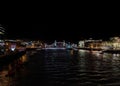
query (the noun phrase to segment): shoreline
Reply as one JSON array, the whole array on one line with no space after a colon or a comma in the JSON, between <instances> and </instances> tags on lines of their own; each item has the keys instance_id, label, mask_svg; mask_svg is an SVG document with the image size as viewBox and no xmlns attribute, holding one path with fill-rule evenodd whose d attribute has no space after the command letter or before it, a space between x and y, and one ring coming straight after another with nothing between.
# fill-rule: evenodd
<instances>
[{"instance_id":1,"label":"shoreline","mask_svg":"<svg viewBox=\"0 0 120 86\"><path fill-rule=\"evenodd\" d=\"M0 64L3 64L1 65L6 64L7 64L12 61L20 57L26 53L26 51L20 51L16 52L13 52L8 54L2 55L0 57Z\"/></svg>"}]
</instances>

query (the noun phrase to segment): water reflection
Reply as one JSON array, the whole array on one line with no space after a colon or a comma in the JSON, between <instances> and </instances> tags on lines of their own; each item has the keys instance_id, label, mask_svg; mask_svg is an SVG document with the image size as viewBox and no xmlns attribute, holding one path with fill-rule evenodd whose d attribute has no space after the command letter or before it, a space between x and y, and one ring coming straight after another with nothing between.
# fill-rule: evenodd
<instances>
[{"instance_id":1,"label":"water reflection","mask_svg":"<svg viewBox=\"0 0 120 86\"><path fill-rule=\"evenodd\" d=\"M1 67L0 76L0 86L11 86L9 85L16 86L49 86L47 85L54 86L110 86L119 86L120 84L120 54L113 54L103 53L103 54L98 51L92 51L80 50L76 51L72 50L50 50L46 51L30 51L18 59L9 64L9 65Z\"/></svg>"},{"instance_id":2,"label":"water reflection","mask_svg":"<svg viewBox=\"0 0 120 86\"><path fill-rule=\"evenodd\" d=\"M2 68L0 72L0 86L17 86L17 83L16 83L18 72L19 72L24 69L24 65L23 64L27 61L27 57L26 54L24 55L18 59L7 65L2 66Z\"/></svg>"}]
</instances>

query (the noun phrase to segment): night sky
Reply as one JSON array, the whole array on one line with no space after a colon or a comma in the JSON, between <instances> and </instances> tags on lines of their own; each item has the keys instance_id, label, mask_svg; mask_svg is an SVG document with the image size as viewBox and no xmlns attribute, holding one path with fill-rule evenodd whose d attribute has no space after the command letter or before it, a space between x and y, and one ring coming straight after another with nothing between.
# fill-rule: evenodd
<instances>
[{"instance_id":1,"label":"night sky","mask_svg":"<svg viewBox=\"0 0 120 86\"><path fill-rule=\"evenodd\" d=\"M117 29L116 29L118 25L114 23L114 24L109 23L105 24L98 22L100 23L95 23L94 21L94 24L90 23L71 24L42 24L36 23L38 24L30 23L24 23L22 24L18 23L2 24L2 25L6 30L6 38L13 39L19 38L20 39L28 39L37 40L52 41L56 40L60 41L64 40L72 42L76 42L83 39L87 39L91 38L96 39L109 39L109 37L115 36L119 36L119 33Z\"/></svg>"},{"instance_id":2,"label":"night sky","mask_svg":"<svg viewBox=\"0 0 120 86\"><path fill-rule=\"evenodd\" d=\"M21 39L32 39L45 40L49 41L58 40L60 41L65 40L69 41L74 42L78 41L82 39L86 39L90 38L97 39L109 39L109 37L116 36L120 36L120 30L119 32L120 27L119 22L119 10L118 12L117 7L115 8L112 6L106 6L106 4L105 3L105 7L102 5L95 4L96 6L90 4L90 6L86 6L86 5L79 7L73 7L69 8L69 7L54 10L50 10L50 14L47 10L47 9L42 11L39 7L38 7L34 9L32 5L30 9L28 6L28 9L24 8L22 9L20 5L20 8L16 10L16 8L15 8L8 10L8 8L4 10L6 12L1 12L1 17L0 22L6 30L6 37L12 39L20 38Z\"/></svg>"},{"instance_id":3,"label":"night sky","mask_svg":"<svg viewBox=\"0 0 120 86\"><path fill-rule=\"evenodd\" d=\"M64 14L63 16L55 16L50 18L52 18L49 22L45 23L46 19L42 19L45 21L40 21L41 19L42 18L37 16L39 15L35 15L31 17L27 16L29 15L22 17L24 16L18 17L19 16L7 17L3 17L3 20L6 22L2 22L2 19L0 24L6 29L6 38L13 39L26 39L37 40L52 41L56 40L61 41L65 40L67 41L74 42L78 42L79 40L92 38L95 39L109 39L109 37L116 36L120 36L119 28L120 28L118 15L116 14L119 14L114 12L112 13L105 11L107 10L102 11L102 12L98 10L97 13L94 9L94 12L93 12L87 11L83 13L85 14L79 15L74 14L72 15L68 15Z\"/></svg>"}]
</instances>

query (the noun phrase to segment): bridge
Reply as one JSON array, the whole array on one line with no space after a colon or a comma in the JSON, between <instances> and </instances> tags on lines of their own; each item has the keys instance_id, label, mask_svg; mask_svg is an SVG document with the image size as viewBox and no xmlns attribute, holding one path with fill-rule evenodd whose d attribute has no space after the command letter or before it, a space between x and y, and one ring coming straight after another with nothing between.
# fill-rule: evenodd
<instances>
[{"instance_id":1,"label":"bridge","mask_svg":"<svg viewBox=\"0 0 120 86\"><path fill-rule=\"evenodd\" d=\"M67 43L64 41L60 42L59 40L58 43L55 39L54 43L50 44L45 44L45 49L68 49L66 48L71 49L72 49L72 47L70 43L71 42Z\"/></svg>"}]
</instances>

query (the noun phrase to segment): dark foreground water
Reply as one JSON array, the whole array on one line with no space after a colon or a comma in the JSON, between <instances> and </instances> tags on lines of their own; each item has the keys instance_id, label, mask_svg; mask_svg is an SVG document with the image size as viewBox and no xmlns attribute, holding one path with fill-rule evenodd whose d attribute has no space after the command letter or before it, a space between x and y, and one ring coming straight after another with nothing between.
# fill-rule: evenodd
<instances>
[{"instance_id":1,"label":"dark foreground water","mask_svg":"<svg viewBox=\"0 0 120 86\"><path fill-rule=\"evenodd\" d=\"M28 52L19 59L12 62L8 65L0 66L0 86L120 86L120 54L106 54L108 53L100 54L99 52L91 51L92 52L88 51L81 50L77 51L69 50L50 50L46 51L30 51Z\"/></svg>"}]
</instances>

